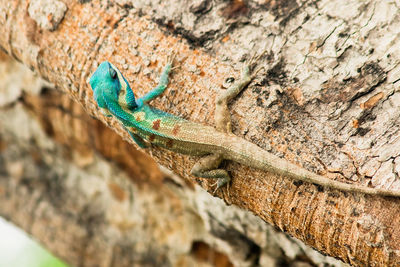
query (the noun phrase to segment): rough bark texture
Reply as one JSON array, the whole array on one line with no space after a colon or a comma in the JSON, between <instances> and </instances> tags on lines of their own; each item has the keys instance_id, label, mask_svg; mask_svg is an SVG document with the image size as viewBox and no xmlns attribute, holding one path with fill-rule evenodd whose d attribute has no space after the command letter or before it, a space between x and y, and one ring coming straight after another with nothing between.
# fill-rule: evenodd
<instances>
[{"instance_id":1,"label":"rough bark texture","mask_svg":"<svg viewBox=\"0 0 400 267\"><path fill-rule=\"evenodd\" d=\"M176 51L179 67L174 73L167 94L152 103L156 107L194 121L208 124L212 121L214 97L227 77L238 75L239 61L258 51L267 50L267 55L263 60L267 70L232 103L234 133L290 161L334 179L370 186L400 190L400 92L397 85L400 75L399 54L400 4L395 1L230 1L147 1L2 1L0 6L0 46L11 55L37 71L42 76L80 102L88 113L97 117L130 142L128 136L117 122L103 117L95 106L87 80L98 64L105 59L113 62L123 71L137 94L141 95L153 86L170 50ZM217 194L227 202L249 210L264 220L324 253L355 265L400 265L400 199L373 197L322 189L314 185L296 183L285 178L258 171L231 162L227 166L234 178L228 195L226 190ZM157 162L185 178L192 178L189 174L194 159L154 148L150 151ZM98 150L113 150L119 143L110 139L88 137L98 143ZM68 134L64 128L57 140L68 140L70 147L85 142ZM30 108L40 111L46 103L28 97L25 101ZM124 166L130 166L127 158L132 155L128 147L125 155L115 161ZM85 165L89 155L81 152L75 161ZM85 247L88 253L102 242L90 241ZM101 126L94 123L86 129L91 132ZM50 98L48 111L59 102ZM209 181L197 180L204 187L209 189ZM138 174L150 172L148 168L139 167ZM152 211L157 215L166 207L161 206ZM115 153L108 151L107 157L118 158ZM50 5L42 11L39 6ZM110 191L120 192L116 187ZM29 210L38 207L23 207Z\"/></svg>"},{"instance_id":2,"label":"rough bark texture","mask_svg":"<svg viewBox=\"0 0 400 267\"><path fill-rule=\"evenodd\" d=\"M20 64L4 56L0 64L0 98L2 102L0 106L0 215L20 226L54 253L74 266L278 266L282 265L307 266L326 264L334 266L343 266L339 261L321 255L297 240L289 238L250 213L232 206L228 207L220 200L214 198L198 187L170 173L162 174L150 158L122 140L118 135L99 121L89 117L80 106L61 92L53 89Z\"/></svg>"}]
</instances>

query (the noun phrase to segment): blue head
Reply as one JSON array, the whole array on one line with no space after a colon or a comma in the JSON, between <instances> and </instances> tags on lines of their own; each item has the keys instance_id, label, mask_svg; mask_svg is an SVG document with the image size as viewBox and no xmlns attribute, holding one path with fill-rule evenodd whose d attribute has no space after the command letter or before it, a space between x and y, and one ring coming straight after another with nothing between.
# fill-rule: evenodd
<instances>
[{"instance_id":1,"label":"blue head","mask_svg":"<svg viewBox=\"0 0 400 267\"><path fill-rule=\"evenodd\" d=\"M107 104L112 102L117 103L122 107L126 108L132 111L137 108L137 104L133 93L127 81L116 67L110 63L104 60L99 66L93 74L90 79L90 84L94 93L94 98L100 108L111 109Z\"/></svg>"}]
</instances>

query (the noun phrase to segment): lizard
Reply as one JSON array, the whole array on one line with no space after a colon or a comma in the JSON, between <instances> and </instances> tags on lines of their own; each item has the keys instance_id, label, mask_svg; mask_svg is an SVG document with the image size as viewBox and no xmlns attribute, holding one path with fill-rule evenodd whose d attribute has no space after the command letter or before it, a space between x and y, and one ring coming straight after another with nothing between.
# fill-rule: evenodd
<instances>
[{"instance_id":1,"label":"lizard","mask_svg":"<svg viewBox=\"0 0 400 267\"><path fill-rule=\"evenodd\" d=\"M235 161L241 164L285 177L342 191L363 193L361 194L400 197L400 192L381 188L375 188L351 184L331 179L307 170L275 155L244 139L233 134L228 103L240 93L255 78L257 71L252 71L255 63L250 61L244 64L240 79L236 81L216 98L215 105L215 128L186 120L177 116L149 106L148 102L162 94L166 90L174 58L169 57L160 77L158 85L142 97L136 98L128 82L119 70L111 63L107 61L102 62L92 75L89 82L93 92L93 96L98 106L104 115L108 117L114 117L119 120L137 145L142 148L146 148L150 146L157 146L178 153L194 156L201 156L200 160L192 167L191 174L201 178L213 178L217 179L215 190L227 185L231 179L229 173L224 169L220 167L222 161L227 160Z\"/></svg>"}]
</instances>

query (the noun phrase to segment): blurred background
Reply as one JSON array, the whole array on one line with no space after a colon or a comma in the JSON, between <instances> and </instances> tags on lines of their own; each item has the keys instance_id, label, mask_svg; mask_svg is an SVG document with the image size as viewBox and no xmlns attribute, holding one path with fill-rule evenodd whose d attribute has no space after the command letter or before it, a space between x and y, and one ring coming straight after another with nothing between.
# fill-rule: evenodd
<instances>
[{"instance_id":1,"label":"blurred background","mask_svg":"<svg viewBox=\"0 0 400 267\"><path fill-rule=\"evenodd\" d=\"M69 266L52 255L18 228L0 217L0 266L17 267L66 267Z\"/></svg>"}]
</instances>

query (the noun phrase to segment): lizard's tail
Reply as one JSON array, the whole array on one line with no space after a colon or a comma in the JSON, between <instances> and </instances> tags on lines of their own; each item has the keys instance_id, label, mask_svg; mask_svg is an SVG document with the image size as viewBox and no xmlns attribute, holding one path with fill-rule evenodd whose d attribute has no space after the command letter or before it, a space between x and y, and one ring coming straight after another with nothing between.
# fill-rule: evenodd
<instances>
[{"instance_id":1,"label":"lizard's tail","mask_svg":"<svg viewBox=\"0 0 400 267\"><path fill-rule=\"evenodd\" d=\"M351 192L357 192L372 195L376 195L400 197L400 191L395 191L379 188L371 188L364 186L349 184L330 179L326 177L316 174L276 156L262 149L254 144L237 137L232 137L231 141L229 138L223 146L226 150L226 155L227 159L232 160L251 167L267 171L293 179L310 183L316 184L334 189Z\"/></svg>"}]
</instances>

